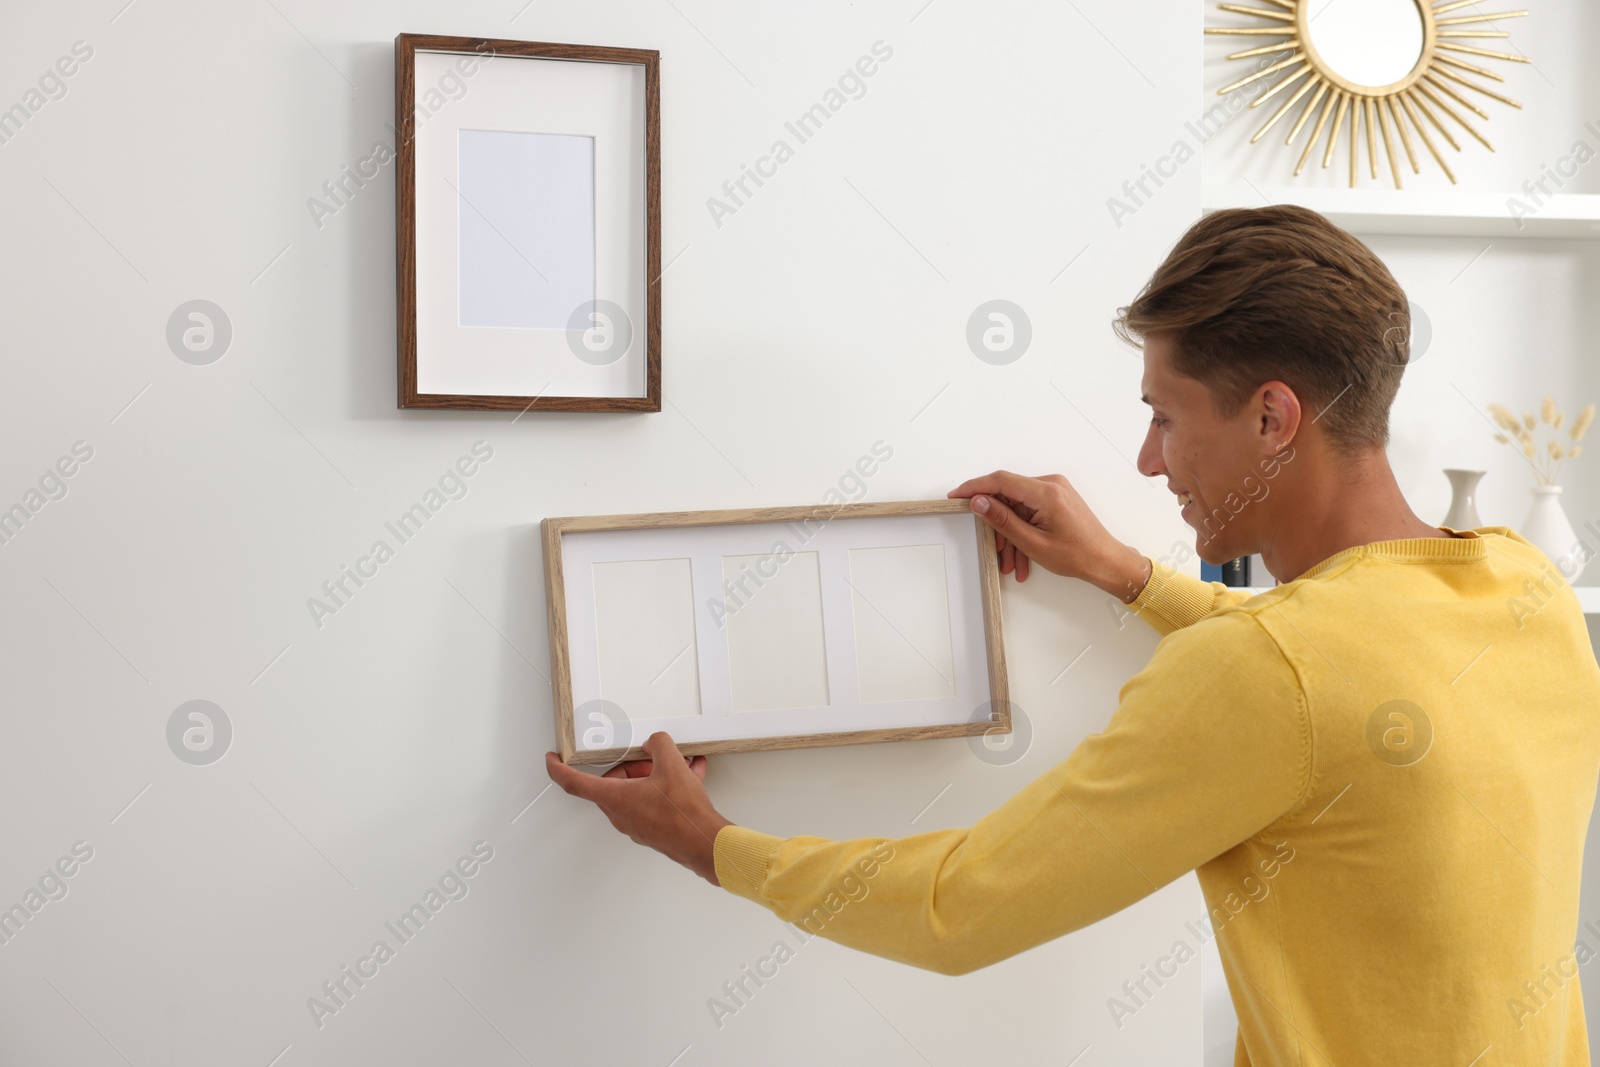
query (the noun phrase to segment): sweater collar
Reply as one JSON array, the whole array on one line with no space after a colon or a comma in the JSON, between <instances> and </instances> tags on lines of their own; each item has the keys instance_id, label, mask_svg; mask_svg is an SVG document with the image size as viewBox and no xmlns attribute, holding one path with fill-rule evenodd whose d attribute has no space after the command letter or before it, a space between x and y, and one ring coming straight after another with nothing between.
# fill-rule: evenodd
<instances>
[{"instance_id":1,"label":"sweater collar","mask_svg":"<svg viewBox=\"0 0 1600 1067\"><path fill-rule=\"evenodd\" d=\"M1450 561L1472 562L1486 559L1488 552L1482 534L1510 534L1509 528L1492 526L1460 531L1444 526L1439 526L1453 536L1397 539L1353 546L1334 554L1298 576L1297 580L1316 577L1343 562L1360 558L1378 558L1409 562Z\"/></svg>"}]
</instances>

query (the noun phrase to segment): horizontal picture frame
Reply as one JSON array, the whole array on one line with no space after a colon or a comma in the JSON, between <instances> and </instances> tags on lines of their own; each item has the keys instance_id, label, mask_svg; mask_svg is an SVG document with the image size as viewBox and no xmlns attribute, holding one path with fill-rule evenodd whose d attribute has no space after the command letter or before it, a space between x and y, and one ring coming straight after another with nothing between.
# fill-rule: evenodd
<instances>
[{"instance_id":1,"label":"horizontal picture frame","mask_svg":"<svg viewBox=\"0 0 1600 1067\"><path fill-rule=\"evenodd\" d=\"M1011 711L1002 626L995 536L962 499L550 518L541 523L555 731L561 758L569 764L607 764L642 756L642 741L659 729L670 733L686 755L755 751L1010 733Z\"/></svg>"},{"instance_id":2,"label":"horizontal picture frame","mask_svg":"<svg viewBox=\"0 0 1600 1067\"><path fill-rule=\"evenodd\" d=\"M395 38L398 404L399 408L604 412L661 411L660 56L655 50L402 33Z\"/></svg>"}]
</instances>

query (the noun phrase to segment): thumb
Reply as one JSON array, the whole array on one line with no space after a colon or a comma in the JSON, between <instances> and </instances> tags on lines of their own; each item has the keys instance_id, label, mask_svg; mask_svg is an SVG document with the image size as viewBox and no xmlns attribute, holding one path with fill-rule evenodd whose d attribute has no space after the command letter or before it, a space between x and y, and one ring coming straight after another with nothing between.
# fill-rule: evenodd
<instances>
[{"instance_id":1,"label":"thumb","mask_svg":"<svg viewBox=\"0 0 1600 1067\"><path fill-rule=\"evenodd\" d=\"M669 773L688 768L683 756L669 734L664 731L657 731L648 737L642 747L653 763L653 770L666 769Z\"/></svg>"},{"instance_id":2,"label":"thumb","mask_svg":"<svg viewBox=\"0 0 1600 1067\"><path fill-rule=\"evenodd\" d=\"M971 498L971 508L985 523L1016 545L1025 553L1032 556L1042 540L1040 533L1032 524L1021 518L1004 503L995 497L986 495L977 495Z\"/></svg>"}]
</instances>

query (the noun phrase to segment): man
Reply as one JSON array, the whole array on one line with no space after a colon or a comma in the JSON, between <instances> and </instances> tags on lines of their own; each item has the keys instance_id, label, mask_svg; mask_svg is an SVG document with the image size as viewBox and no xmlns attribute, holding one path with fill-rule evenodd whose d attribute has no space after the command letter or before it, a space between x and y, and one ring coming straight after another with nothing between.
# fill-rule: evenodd
<instances>
[{"instance_id":1,"label":"man","mask_svg":"<svg viewBox=\"0 0 1600 1067\"><path fill-rule=\"evenodd\" d=\"M1153 408L1139 469L1167 481L1208 563L1259 553L1281 585L1258 596L1180 575L1112 538L1067 481L997 472L954 489L999 533L1002 570L1024 581L1035 564L1118 595L1164 636L1147 667L1124 685L1108 727L975 826L892 840L781 839L733 824L715 810L703 786L704 757L686 762L665 733L647 740L649 759L588 777L548 756L549 774L570 793L594 801L621 831L791 922L824 910L828 939L945 974L963 974L1092 923L1197 869L1240 1023L1235 1064L1588 1064L1575 941L1583 846L1600 766L1600 674L1576 597L1542 554L1505 526L1456 531L1428 526L1408 508L1385 457L1388 412L1409 354L1406 296L1367 247L1310 210L1280 207L1211 213L1184 236L1116 325L1144 349L1143 399ZM872 893L831 914L842 881L870 872Z\"/></svg>"}]
</instances>

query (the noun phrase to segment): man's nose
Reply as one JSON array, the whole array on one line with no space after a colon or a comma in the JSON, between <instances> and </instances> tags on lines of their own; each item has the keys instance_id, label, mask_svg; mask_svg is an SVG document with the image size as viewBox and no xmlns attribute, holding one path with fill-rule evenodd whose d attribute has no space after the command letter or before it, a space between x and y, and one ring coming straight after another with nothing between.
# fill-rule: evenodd
<instances>
[{"instance_id":1,"label":"man's nose","mask_svg":"<svg viewBox=\"0 0 1600 1067\"><path fill-rule=\"evenodd\" d=\"M1152 422L1138 456L1138 470L1149 477L1156 477L1166 473L1158 440L1156 427Z\"/></svg>"}]
</instances>

